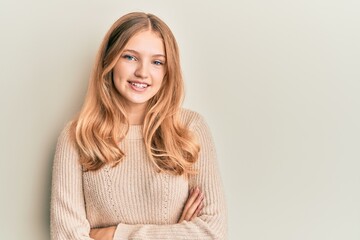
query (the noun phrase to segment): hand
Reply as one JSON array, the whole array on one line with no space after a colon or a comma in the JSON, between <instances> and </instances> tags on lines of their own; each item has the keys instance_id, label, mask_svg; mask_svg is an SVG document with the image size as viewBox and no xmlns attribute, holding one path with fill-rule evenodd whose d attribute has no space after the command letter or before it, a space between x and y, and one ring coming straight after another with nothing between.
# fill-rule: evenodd
<instances>
[{"instance_id":1,"label":"hand","mask_svg":"<svg viewBox=\"0 0 360 240\"><path fill-rule=\"evenodd\" d=\"M178 222L179 223L180 223L185 220L186 221L190 221L192 220L198 216L203 207L203 200L204 196L203 194L198 187L194 188L190 191L190 194L184 208L181 216Z\"/></svg>"},{"instance_id":2,"label":"hand","mask_svg":"<svg viewBox=\"0 0 360 240\"><path fill-rule=\"evenodd\" d=\"M100 228L94 228L90 230L90 237L96 240L113 240L114 235L116 228L116 226L110 226L112 227Z\"/></svg>"}]
</instances>

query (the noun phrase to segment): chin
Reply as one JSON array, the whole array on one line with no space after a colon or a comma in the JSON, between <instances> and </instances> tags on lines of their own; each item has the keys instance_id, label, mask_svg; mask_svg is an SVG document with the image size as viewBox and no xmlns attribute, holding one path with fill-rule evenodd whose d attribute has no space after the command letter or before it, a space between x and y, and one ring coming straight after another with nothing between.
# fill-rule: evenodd
<instances>
[{"instance_id":1,"label":"chin","mask_svg":"<svg viewBox=\"0 0 360 240\"><path fill-rule=\"evenodd\" d=\"M149 100L150 99L142 99L144 100L135 99L137 100L133 99L128 99L127 102L131 104L138 105L147 104Z\"/></svg>"}]
</instances>

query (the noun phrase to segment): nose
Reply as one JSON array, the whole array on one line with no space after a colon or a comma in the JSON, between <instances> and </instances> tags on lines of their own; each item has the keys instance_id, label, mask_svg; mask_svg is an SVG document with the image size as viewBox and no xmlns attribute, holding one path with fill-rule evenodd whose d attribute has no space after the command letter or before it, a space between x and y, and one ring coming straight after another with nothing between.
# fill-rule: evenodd
<instances>
[{"instance_id":1,"label":"nose","mask_svg":"<svg viewBox=\"0 0 360 240\"><path fill-rule=\"evenodd\" d=\"M139 62L139 63L136 69L135 74L136 77L144 79L148 78L149 72L148 72L149 70L147 64L143 62Z\"/></svg>"}]
</instances>

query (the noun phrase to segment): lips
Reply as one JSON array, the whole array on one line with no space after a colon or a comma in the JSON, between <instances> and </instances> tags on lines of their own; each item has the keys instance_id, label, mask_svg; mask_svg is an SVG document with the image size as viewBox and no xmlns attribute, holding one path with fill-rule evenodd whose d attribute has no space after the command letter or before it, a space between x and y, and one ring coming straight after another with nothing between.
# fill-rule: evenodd
<instances>
[{"instance_id":1,"label":"lips","mask_svg":"<svg viewBox=\"0 0 360 240\"><path fill-rule=\"evenodd\" d=\"M131 88L137 92L142 92L146 90L147 88L148 87L152 85L149 84L144 82L136 81L128 81L128 84L129 82Z\"/></svg>"},{"instance_id":2,"label":"lips","mask_svg":"<svg viewBox=\"0 0 360 240\"><path fill-rule=\"evenodd\" d=\"M141 88L143 89L151 85L149 84L144 82L134 81L128 81L131 85L137 88Z\"/></svg>"}]
</instances>

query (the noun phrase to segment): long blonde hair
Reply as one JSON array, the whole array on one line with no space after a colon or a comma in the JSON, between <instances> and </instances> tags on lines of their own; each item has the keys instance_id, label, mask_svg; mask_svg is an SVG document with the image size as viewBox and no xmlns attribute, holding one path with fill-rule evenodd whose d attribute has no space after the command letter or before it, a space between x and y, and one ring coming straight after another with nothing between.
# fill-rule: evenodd
<instances>
[{"instance_id":1,"label":"long blonde hair","mask_svg":"<svg viewBox=\"0 0 360 240\"><path fill-rule=\"evenodd\" d=\"M166 57L166 73L161 87L157 94L148 101L143 127L143 133L145 146L150 159L159 172L166 172L176 175L191 174L195 173L192 164L197 160L199 152L199 146L193 134L179 121L179 112L183 98L184 90L177 43L169 27L157 17L151 14L135 12L123 16L114 23L107 33L99 49L86 96L82 109L71 125L71 132L80 155L80 162L85 169L92 171L99 169L106 164L114 166L121 162L126 154L119 147L119 143L124 139L129 129L129 124L122 97L115 87L112 78L112 71L121 53L129 39L138 32L149 29L158 34L163 39Z\"/></svg>"}]
</instances>

